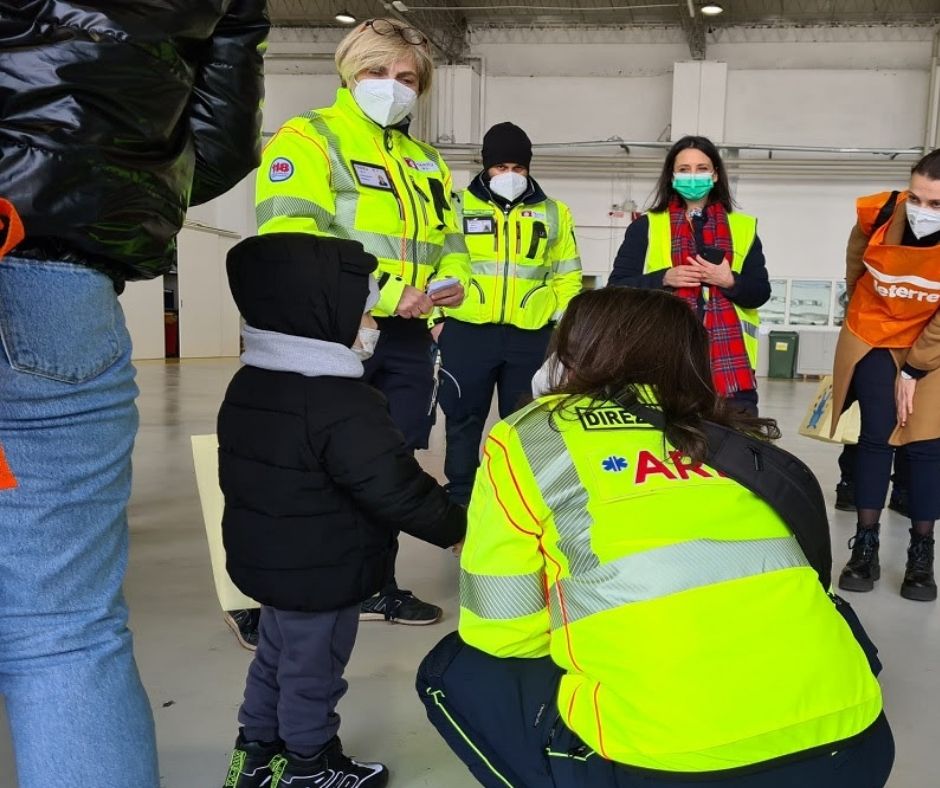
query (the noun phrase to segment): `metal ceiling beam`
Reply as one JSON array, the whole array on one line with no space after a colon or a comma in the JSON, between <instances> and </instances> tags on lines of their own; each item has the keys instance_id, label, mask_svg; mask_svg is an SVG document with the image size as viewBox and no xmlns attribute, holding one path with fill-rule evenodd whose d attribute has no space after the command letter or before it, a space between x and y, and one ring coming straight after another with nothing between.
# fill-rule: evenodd
<instances>
[{"instance_id":1,"label":"metal ceiling beam","mask_svg":"<svg viewBox=\"0 0 940 788\"><path fill-rule=\"evenodd\" d=\"M699 9L697 0L688 0L678 3L677 9L682 27L686 34L689 46L691 57L696 60L704 60L706 56L706 29Z\"/></svg>"},{"instance_id":2,"label":"metal ceiling beam","mask_svg":"<svg viewBox=\"0 0 940 788\"><path fill-rule=\"evenodd\" d=\"M444 57L448 64L462 62L469 53L470 47L468 22L464 14L459 10L459 3L455 0L438 0L444 5L454 10L431 13L422 12L418 10L401 13L389 3L385 5L388 14L422 31L428 38L431 43Z\"/></svg>"}]
</instances>

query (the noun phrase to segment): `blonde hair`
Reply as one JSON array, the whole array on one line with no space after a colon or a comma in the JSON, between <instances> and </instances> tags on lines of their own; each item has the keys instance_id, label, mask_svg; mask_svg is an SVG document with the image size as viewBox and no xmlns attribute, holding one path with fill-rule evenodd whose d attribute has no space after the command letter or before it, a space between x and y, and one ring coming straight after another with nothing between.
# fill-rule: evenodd
<instances>
[{"instance_id":1,"label":"blonde hair","mask_svg":"<svg viewBox=\"0 0 940 788\"><path fill-rule=\"evenodd\" d=\"M419 83L419 94L425 93L431 85L434 66L428 42L417 44L410 44L397 34L381 35L375 32L368 22L363 22L345 36L336 50L335 59L336 66L344 87L348 86L362 70L387 68L397 61L408 57L414 61ZM387 23L400 30L409 26L396 19L383 18L369 21Z\"/></svg>"}]
</instances>

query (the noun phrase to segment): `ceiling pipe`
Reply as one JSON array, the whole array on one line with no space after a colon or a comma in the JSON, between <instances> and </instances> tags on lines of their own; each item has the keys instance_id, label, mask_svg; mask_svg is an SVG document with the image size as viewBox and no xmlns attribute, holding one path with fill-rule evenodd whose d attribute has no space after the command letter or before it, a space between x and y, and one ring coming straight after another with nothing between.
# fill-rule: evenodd
<instances>
[{"instance_id":1,"label":"ceiling pipe","mask_svg":"<svg viewBox=\"0 0 940 788\"><path fill-rule=\"evenodd\" d=\"M894 158L901 155L922 155L924 151L919 147L895 148L843 147L742 143L723 142L717 145L721 150L730 151L748 150L774 152L790 152L832 154L880 155ZM617 139L543 143L532 144L533 149L542 150L585 148L619 148L629 153L631 148L644 148L668 150L675 143L667 141L630 141ZM471 151L478 150L479 146L465 144L461 145L440 145L441 150L464 150Z\"/></svg>"}]
</instances>

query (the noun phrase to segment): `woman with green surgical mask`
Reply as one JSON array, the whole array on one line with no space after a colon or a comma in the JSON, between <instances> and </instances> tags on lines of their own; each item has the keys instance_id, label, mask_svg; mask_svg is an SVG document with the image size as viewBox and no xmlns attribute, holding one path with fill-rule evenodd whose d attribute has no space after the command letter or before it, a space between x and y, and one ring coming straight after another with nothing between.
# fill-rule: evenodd
<instances>
[{"instance_id":1,"label":"woman with green surgical mask","mask_svg":"<svg viewBox=\"0 0 940 788\"><path fill-rule=\"evenodd\" d=\"M758 400L756 385L757 343L759 323L757 309L769 300L771 291L761 243L757 235L755 218L735 211L725 168L716 146L705 137L687 136L675 143L667 155L649 210L628 227L607 285L671 291L686 301L708 330L713 381L716 391L740 409L756 415Z\"/></svg>"}]
</instances>

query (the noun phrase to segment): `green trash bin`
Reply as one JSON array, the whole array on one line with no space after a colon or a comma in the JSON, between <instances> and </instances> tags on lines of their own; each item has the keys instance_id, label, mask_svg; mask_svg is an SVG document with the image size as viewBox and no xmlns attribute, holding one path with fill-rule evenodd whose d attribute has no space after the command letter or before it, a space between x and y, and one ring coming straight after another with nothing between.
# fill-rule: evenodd
<instances>
[{"instance_id":1,"label":"green trash bin","mask_svg":"<svg viewBox=\"0 0 940 788\"><path fill-rule=\"evenodd\" d=\"M792 331L770 331L769 336L769 363L768 378L776 378L791 379L795 377L799 340L799 333Z\"/></svg>"}]
</instances>

